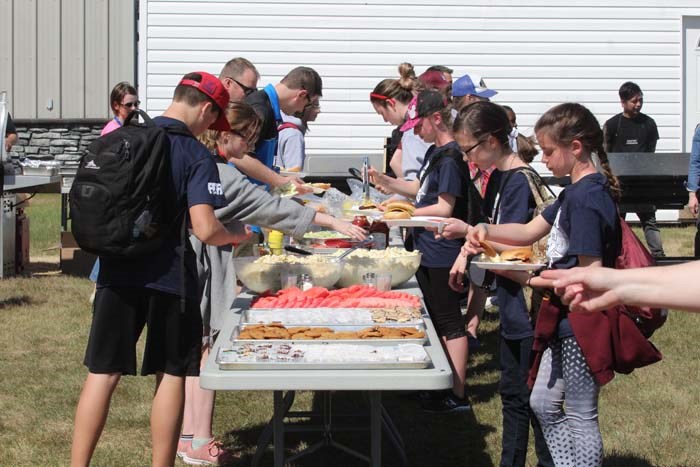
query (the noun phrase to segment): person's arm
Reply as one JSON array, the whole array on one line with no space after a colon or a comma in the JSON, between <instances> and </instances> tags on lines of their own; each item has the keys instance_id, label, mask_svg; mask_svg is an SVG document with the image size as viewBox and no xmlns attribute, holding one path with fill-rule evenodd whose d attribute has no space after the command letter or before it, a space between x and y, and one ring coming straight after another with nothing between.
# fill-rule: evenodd
<instances>
[{"instance_id":1,"label":"person's arm","mask_svg":"<svg viewBox=\"0 0 700 467\"><path fill-rule=\"evenodd\" d=\"M235 235L229 232L214 215L214 210L212 206L207 204L197 204L189 207L189 212L193 233L201 242L209 245L218 246L240 242L244 239L239 235Z\"/></svg>"},{"instance_id":2,"label":"person's arm","mask_svg":"<svg viewBox=\"0 0 700 467\"><path fill-rule=\"evenodd\" d=\"M660 137L657 126L654 120L650 117L649 118L652 127L651 132L651 134L649 146L649 152L655 152L657 143Z\"/></svg>"},{"instance_id":3,"label":"person's arm","mask_svg":"<svg viewBox=\"0 0 700 467\"><path fill-rule=\"evenodd\" d=\"M694 214L697 218L698 212L698 201L696 193L700 187L700 124L696 128L692 142L687 183L687 187L689 195L688 207L692 214Z\"/></svg>"},{"instance_id":4,"label":"person's arm","mask_svg":"<svg viewBox=\"0 0 700 467\"><path fill-rule=\"evenodd\" d=\"M610 128L612 119L608 120L603 126L603 130L604 148L606 152L611 152L613 144L614 132Z\"/></svg>"},{"instance_id":5,"label":"person's arm","mask_svg":"<svg viewBox=\"0 0 700 467\"><path fill-rule=\"evenodd\" d=\"M256 158L247 154L235 162L236 167L248 176L272 187L279 187L291 181L297 187L297 191L301 194L312 192L312 189L305 186L303 180L295 177L286 177L279 174L266 166Z\"/></svg>"},{"instance_id":6,"label":"person's arm","mask_svg":"<svg viewBox=\"0 0 700 467\"><path fill-rule=\"evenodd\" d=\"M394 178L380 172L373 168L369 168L369 173L371 181L377 186L377 188L381 187L383 192L388 193L393 193L414 199L417 194L420 187L418 180L407 180Z\"/></svg>"},{"instance_id":7,"label":"person's arm","mask_svg":"<svg viewBox=\"0 0 700 467\"><path fill-rule=\"evenodd\" d=\"M572 311L599 311L621 304L655 307L664 307L693 312L700 312L700 290L697 286L696 279L700 274L700 260L684 264L620 270L607 268L575 268L568 270L552 270L542 272L542 277L552 280L556 291L569 304Z\"/></svg>"},{"instance_id":8,"label":"person's arm","mask_svg":"<svg viewBox=\"0 0 700 467\"><path fill-rule=\"evenodd\" d=\"M479 224L470 230L467 237L470 246L480 251L479 241L487 240L514 246L525 246L530 245L544 236L551 230L551 226L541 214L526 224L503 224L495 225Z\"/></svg>"},{"instance_id":9,"label":"person's arm","mask_svg":"<svg viewBox=\"0 0 700 467\"><path fill-rule=\"evenodd\" d=\"M349 222L338 219L330 215L323 213L316 213L313 223L320 226L325 227L350 236L351 237L356 240L363 240L367 237L367 233L364 229Z\"/></svg>"},{"instance_id":10,"label":"person's arm","mask_svg":"<svg viewBox=\"0 0 700 467\"><path fill-rule=\"evenodd\" d=\"M438 202L432 205L418 208L414 211L414 216L427 216L448 217L453 214L456 198L454 195L447 193L440 193L438 196Z\"/></svg>"},{"instance_id":11,"label":"person's arm","mask_svg":"<svg viewBox=\"0 0 700 467\"><path fill-rule=\"evenodd\" d=\"M397 179L403 179L402 161L403 155L403 151L401 147L398 147L395 151L389 163L390 166Z\"/></svg>"}]
</instances>

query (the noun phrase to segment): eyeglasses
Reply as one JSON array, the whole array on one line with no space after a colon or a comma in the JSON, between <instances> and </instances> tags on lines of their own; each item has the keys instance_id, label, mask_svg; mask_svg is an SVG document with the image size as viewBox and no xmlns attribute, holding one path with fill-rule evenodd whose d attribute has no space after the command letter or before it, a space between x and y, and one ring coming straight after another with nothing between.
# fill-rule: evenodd
<instances>
[{"instance_id":1,"label":"eyeglasses","mask_svg":"<svg viewBox=\"0 0 700 467\"><path fill-rule=\"evenodd\" d=\"M254 149L255 147L256 141L248 135L246 135L240 131L232 129L231 128L230 133L235 135L246 141L247 144L249 149Z\"/></svg>"},{"instance_id":2,"label":"eyeglasses","mask_svg":"<svg viewBox=\"0 0 700 467\"><path fill-rule=\"evenodd\" d=\"M135 101L131 102L127 102L120 104L123 106L127 108L138 108L140 104L140 101Z\"/></svg>"},{"instance_id":3,"label":"eyeglasses","mask_svg":"<svg viewBox=\"0 0 700 467\"><path fill-rule=\"evenodd\" d=\"M460 147L460 148L466 157L467 156L475 149L485 141L486 140L479 140L477 143L468 148Z\"/></svg>"},{"instance_id":4,"label":"eyeglasses","mask_svg":"<svg viewBox=\"0 0 700 467\"><path fill-rule=\"evenodd\" d=\"M258 90L255 88L250 87L243 84L237 80L231 77L225 77L236 83L243 91L245 96L247 96L253 93L254 92Z\"/></svg>"}]
</instances>

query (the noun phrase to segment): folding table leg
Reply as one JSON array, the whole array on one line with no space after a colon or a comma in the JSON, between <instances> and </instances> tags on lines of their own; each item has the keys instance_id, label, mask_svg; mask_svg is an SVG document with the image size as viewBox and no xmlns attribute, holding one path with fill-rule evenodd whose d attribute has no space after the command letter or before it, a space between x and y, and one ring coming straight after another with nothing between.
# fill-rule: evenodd
<instances>
[{"instance_id":1,"label":"folding table leg","mask_svg":"<svg viewBox=\"0 0 700 467\"><path fill-rule=\"evenodd\" d=\"M274 458L274 467L284 467L284 459L285 455L284 446L284 427L283 420L285 415L283 395L283 391L274 391L273 432Z\"/></svg>"},{"instance_id":2,"label":"folding table leg","mask_svg":"<svg viewBox=\"0 0 700 467\"><path fill-rule=\"evenodd\" d=\"M369 391L370 407L370 422L371 444L371 467L381 467L381 448L382 428L381 405L381 391Z\"/></svg>"}]
</instances>

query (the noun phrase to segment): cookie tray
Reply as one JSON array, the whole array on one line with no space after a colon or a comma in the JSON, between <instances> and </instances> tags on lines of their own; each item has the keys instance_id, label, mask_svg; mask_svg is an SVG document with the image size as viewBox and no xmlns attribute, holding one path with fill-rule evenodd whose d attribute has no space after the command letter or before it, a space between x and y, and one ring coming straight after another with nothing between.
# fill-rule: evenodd
<instances>
[{"instance_id":1,"label":"cookie tray","mask_svg":"<svg viewBox=\"0 0 700 467\"><path fill-rule=\"evenodd\" d=\"M386 323L381 324L382 327L406 327L414 328L424 333L424 337L418 338L395 339L381 338L353 339L263 339L241 339L237 336L250 324L242 323L235 327L230 338L232 343L244 343L257 344L265 342L270 343L299 344L316 344L320 343L327 344L337 343L350 344L394 345L399 344L413 344L424 345L427 341L427 334L424 324ZM322 327L331 329L336 332L356 331L377 325L378 324L342 325L321 325L315 324L309 325L305 324L303 325L291 325L288 327Z\"/></svg>"},{"instance_id":2,"label":"cookie tray","mask_svg":"<svg viewBox=\"0 0 700 467\"><path fill-rule=\"evenodd\" d=\"M335 362L331 363L317 362L291 361L284 362L274 361L262 362L264 361L227 361L226 354L232 350L221 347L217 353L216 362L221 370L373 370L422 369L427 368L432 366L432 362L427 352L425 360L417 362L375 362L369 361L347 362ZM322 343L318 341L303 341L306 342ZM332 341L337 344L340 341ZM329 341L325 343L332 345ZM369 344L365 340L364 344Z\"/></svg>"}]
</instances>

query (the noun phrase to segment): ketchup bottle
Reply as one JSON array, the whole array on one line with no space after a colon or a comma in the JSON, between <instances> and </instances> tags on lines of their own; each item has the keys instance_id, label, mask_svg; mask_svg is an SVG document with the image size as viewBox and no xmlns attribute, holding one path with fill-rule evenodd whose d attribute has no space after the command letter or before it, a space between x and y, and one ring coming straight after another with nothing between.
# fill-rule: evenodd
<instances>
[{"instance_id":1,"label":"ketchup bottle","mask_svg":"<svg viewBox=\"0 0 700 467\"><path fill-rule=\"evenodd\" d=\"M388 245L389 233L389 229L388 225L384 222L380 220L374 220L369 228L369 232L373 235L374 239L372 249L385 249Z\"/></svg>"},{"instance_id":2,"label":"ketchup bottle","mask_svg":"<svg viewBox=\"0 0 700 467\"><path fill-rule=\"evenodd\" d=\"M352 222L351 223L367 230L370 226L369 222L366 216L359 215L355 216Z\"/></svg>"}]
</instances>

